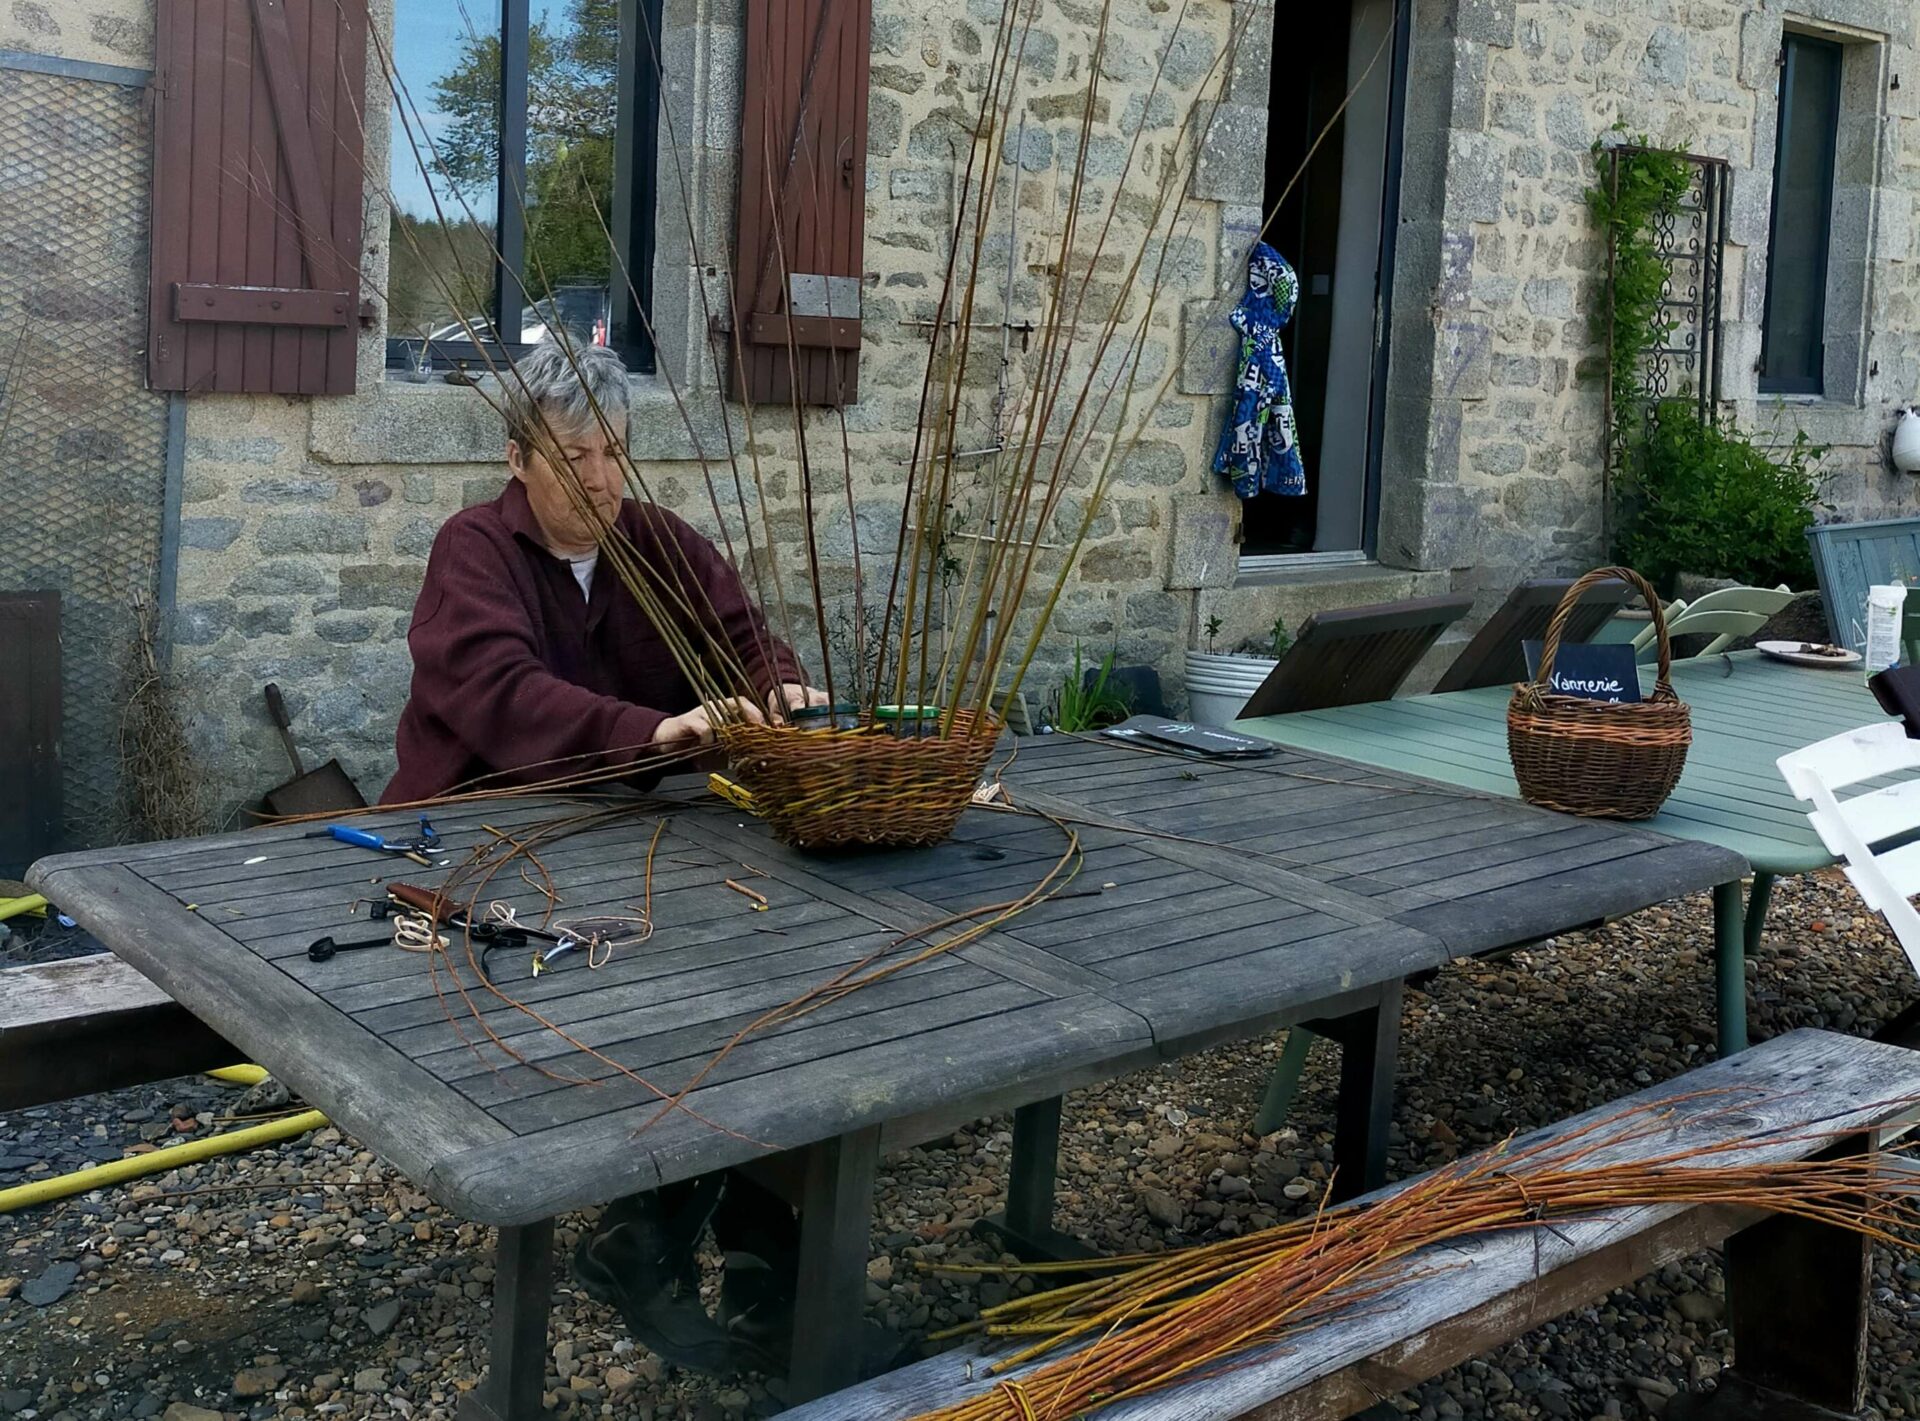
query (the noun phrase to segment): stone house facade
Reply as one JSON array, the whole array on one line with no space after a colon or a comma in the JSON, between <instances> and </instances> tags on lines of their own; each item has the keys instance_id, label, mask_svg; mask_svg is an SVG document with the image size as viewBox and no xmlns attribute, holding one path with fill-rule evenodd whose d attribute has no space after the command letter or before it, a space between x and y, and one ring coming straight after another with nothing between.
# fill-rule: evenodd
<instances>
[{"instance_id":1,"label":"stone house facade","mask_svg":"<svg viewBox=\"0 0 1920 1421\"><path fill-rule=\"evenodd\" d=\"M1595 140L1616 127L1727 161L1732 170L1721 382L1730 410L1748 429L1806 432L1829 447L1830 500L1841 514L1875 516L1920 510L1920 497L1884 458L1894 410L1920 397L1920 13L1903 0L1404 0L1379 43L1353 46L1345 75L1393 71L1380 292L1366 523L1349 557L1242 558L1237 502L1210 468L1237 345L1224 325L1271 190L1268 125L1299 56L1286 7L1248 0L1190 0L1163 81L1182 100L1216 81L1225 90L1192 163L1190 221L1170 255L1167 309L1156 316L1144 372L1169 384L1151 430L1129 457L1061 608L1038 695L1079 643L1157 668L1178 703L1182 653L1216 615L1226 643L1322 608L1446 590L1497 592L1522 576L1583 571L1602 556L1602 404L1591 325L1606 254L1586 207ZM432 536L450 512L495 492L504 476L499 423L468 388L396 378L381 320L363 331L355 395L192 395L181 399L166 528L174 672L220 814L285 776L277 741L258 708L261 683L281 683L308 751L337 755L371 793L384 783L409 671L404 635ZM953 203L954 139L1000 13L1000 0L872 0L860 402L846 411L863 547L896 516L925 343ZM635 376L630 443L662 500L700 523L706 498L696 459L746 432L715 378L703 295L724 291L739 163L740 0L662 0L660 170L685 176L659 185L653 312L660 373ZM1793 33L1837 43L1842 67L1826 309L1827 381L1820 397L1763 398L1756 369L1764 327L1783 37ZM1001 166L1023 180L1010 312L1039 309L1058 178L1071 164L1096 4L1040 0L1026 130ZM0 68L20 54L137 71L153 65L153 0L0 0ZM1089 174L1109 178L1133 126L1170 153L1176 124L1146 93L1178 7L1167 0L1117 0ZM362 283L379 297L391 257L382 196L369 187ZM799 544L798 490L774 476L768 494L779 538ZM845 560L853 538L844 506L816 531L827 558ZM368 103L368 169L387 172L385 117ZM767 467L793 459L792 434L758 428ZM372 0L375 31L392 42L395 11L426 0ZM837 418L817 410L811 428L838 444Z\"/></svg>"}]
</instances>

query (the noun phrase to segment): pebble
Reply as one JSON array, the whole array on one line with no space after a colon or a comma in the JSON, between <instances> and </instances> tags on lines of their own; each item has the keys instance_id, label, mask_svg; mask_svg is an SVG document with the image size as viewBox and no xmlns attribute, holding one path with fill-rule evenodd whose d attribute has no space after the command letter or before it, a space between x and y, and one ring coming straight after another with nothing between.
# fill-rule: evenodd
<instances>
[{"instance_id":1,"label":"pebble","mask_svg":"<svg viewBox=\"0 0 1920 1421\"><path fill-rule=\"evenodd\" d=\"M397 1300L388 1300L364 1311L362 1317L371 1333L376 1337L385 1336L392 1328L398 1319L401 1309L401 1303Z\"/></svg>"},{"instance_id":2,"label":"pebble","mask_svg":"<svg viewBox=\"0 0 1920 1421\"><path fill-rule=\"evenodd\" d=\"M41 1273L20 1286L19 1293L22 1300L37 1307L46 1307L58 1302L65 1296L79 1276L80 1268L76 1262L66 1261L52 1264Z\"/></svg>"},{"instance_id":3,"label":"pebble","mask_svg":"<svg viewBox=\"0 0 1920 1421\"><path fill-rule=\"evenodd\" d=\"M1138 1190L1140 1203L1150 1219L1168 1229L1179 1229L1183 1219L1182 1206L1166 1191L1154 1187Z\"/></svg>"},{"instance_id":4,"label":"pebble","mask_svg":"<svg viewBox=\"0 0 1920 1421\"><path fill-rule=\"evenodd\" d=\"M237 1373L232 1384L232 1390L235 1397L248 1398L264 1396L273 1392L287 1376L287 1370L284 1366L270 1365L244 1369Z\"/></svg>"}]
</instances>

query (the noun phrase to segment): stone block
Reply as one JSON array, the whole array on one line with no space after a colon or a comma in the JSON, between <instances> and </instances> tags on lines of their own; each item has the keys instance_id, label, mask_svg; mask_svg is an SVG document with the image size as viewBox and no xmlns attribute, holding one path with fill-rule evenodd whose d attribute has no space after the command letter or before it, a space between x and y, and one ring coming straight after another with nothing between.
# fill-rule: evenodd
<instances>
[{"instance_id":1,"label":"stone block","mask_svg":"<svg viewBox=\"0 0 1920 1421\"><path fill-rule=\"evenodd\" d=\"M334 612L314 617L313 632L324 641L341 645L361 643L371 637L375 629L375 622L371 616L341 612Z\"/></svg>"},{"instance_id":2,"label":"stone block","mask_svg":"<svg viewBox=\"0 0 1920 1421\"><path fill-rule=\"evenodd\" d=\"M1001 160L1008 163L1017 162L1024 171L1032 173L1044 172L1054 164L1054 139L1052 133L1043 125L1029 124L1023 128L1016 126L1004 131L1001 149ZM964 159L965 147L960 150Z\"/></svg>"},{"instance_id":3,"label":"stone block","mask_svg":"<svg viewBox=\"0 0 1920 1421\"><path fill-rule=\"evenodd\" d=\"M361 507L376 507L384 504L390 500L393 494L392 486L384 480L375 478L357 480L353 486L357 501Z\"/></svg>"},{"instance_id":4,"label":"stone block","mask_svg":"<svg viewBox=\"0 0 1920 1421\"><path fill-rule=\"evenodd\" d=\"M1238 298L1245 290L1249 257L1261 231L1264 215L1259 206L1223 205L1220 212L1220 226L1214 289L1216 294Z\"/></svg>"},{"instance_id":5,"label":"stone block","mask_svg":"<svg viewBox=\"0 0 1920 1421\"><path fill-rule=\"evenodd\" d=\"M1581 99L1571 95L1563 95L1554 99L1547 108L1546 130L1549 140L1561 149L1584 154L1590 149L1595 137L1594 126Z\"/></svg>"},{"instance_id":6,"label":"stone block","mask_svg":"<svg viewBox=\"0 0 1920 1421\"><path fill-rule=\"evenodd\" d=\"M1489 119L1493 128L1523 138L1535 138L1539 127L1538 107L1530 94L1507 91L1495 95L1491 102Z\"/></svg>"},{"instance_id":7,"label":"stone block","mask_svg":"<svg viewBox=\"0 0 1920 1421\"><path fill-rule=\"evenodd\" d=\"M287 560L253 563L233 579L228 591L235 596L282 595L292 593L312 593L320 591L326 584L328 575L312 562Z\"/></svg>"},{"instance_id":8,"label":"stone block","mask_svg":"<svg viewBox=\"0 0 1920 1421\"><path fill-rule=\"evenodd\" d=\"M1482 445L1472 449L1468 455L1469 466L1479 472L1492 475L1505 475L1517 473L1525 468L1527 457L1527 445L1515 442L1502 442Z\"/></svg>"},{"instance_id":9,"label":"stone block","mask_svg":"<svg viewBox=\"0 0 1920 1421\"><path fill-rule=\"evenodd\" d=\"M343 609L356 610L377 607L387 607L405 610L413 607L425 572L417 563L350 565L341 568L339 575L339 606Z\"/></svg>"},{"instance_id":10,"label":"stone block","mask_svg":"<svg viewBox=\"0 0 1920 1421\"><path fill-rule=\"evenodd\" d=\"M1574 314L1573 286L1567 279L1543 279L1528 280L1524 292L1525 306L1533 315L1550 319L1566 319Z\"/></svg>"},{"instance_id":11,"label":"stone block","mask_svg":"<svg viewBox=\"0 0 1920 1421\"><path fill-rule=\"evenodd\" d=\"M248 503L323 504L331 501L337 491L337 483L330 478L302 477L269 477L250 481L241 488L241 500Z\"/></svg>"},{"instance_id":12,"label":"stone block","mask_svg":"<svg viewBox=\"0 0 1920 1421\"><path fill-rule=\"evenodd\" d=\"M1263 201L1268 114L1265 106L1225 103L1212 106L1211 114L1196 116L1202 125L1199 149L1190 180L1190 194L1197 199L1256 206Z\"/></svg>"},{"instance_id":13,"label":"stone block","mask_svg":"<svg viewBox=\"0 0 1920 1421\"><path fill-rule=\"evenodd\" d=\"M1515 44L1516 28L1516 0L1460 0L1455 26L1458 39L1509 49Z\"/></svg>"},{"instance_id":14,"label":"stone block","mask_svg":"<svg viewBox=\"0 0 1920 1421\"><path fill-rule=\"evenodd\" d=\"M1683 97L1688 75L1689 53L1689 39L1684 31L1668 25L1656 25L1649 36L1639 70L1640 79L1652 88L1679 91Z\"/></svg>"},{"instance_id":15,"label":"stone block","mask_svg":"<svg viewBox=\"0 0 1920 1421\"><path fill-rule=\"evenodd\" d=\"M1442 396L1455 399L1476 400L1486 397L1491 367L1492 332L1486 325L1474 322L1449 322L1443 327L1436 375Z\"/></svg>"},{"instance_id":16,"label":"stone block","mask_svg":"<svg viewBox=\"0 0 1920 1421\"><path fill-rule=\"evenodd\" d=\"M242 611L237 618L237 628L241 635L248 638L271 634L288 635L294 631L295 604L287 601L276 601Z\"/></svg>"},{"instance_id":17,"label":"stone block","mask_svg":"<svg viewBox=\"0 0 1920 1421\"><path fill-rule=\"evenodd\" d=\"M1203 299L1184 302L1181 309L1181 346L1179 388L1183 393L1205 395L1225 394L1232 389L1235 381L1242 337L1226 320L1236 302L1228 298Z\"/></svg>"},{"instance_id":18,"label":"stone block","mask_svg":"<svg viewBox=\"0 0 1920 1421\"><path fill-rule=\"evenodd\" d=\"M440 519L433 517L417 517L408 520L393 536L393 550L400 555L424 559L429 555L442 523Z\"/></svg>"},{"instance_id":19,"label":"stone block","mask_svg":"<svg viewBox=\"0 0 1920 1421\"><path fill-rule=\"evenodd\" d=\"M1176 496L1172 501L1173 524L1165 585L1172 590L1230 587L1235 579L1238 561L1237 529L1238 521L1237 502L1227 493Z\"/></svg>"},{"instance_id":20,"label":"stone block","mask_svg":"<svg viewBox=\"0 0 1920 1421\"><path fill-rule=\"evenodd\" d=\"M1189 471L1188 457L1177 444L1143 440L1124 456L1117 472L1117 482L1121 488L1174 487L1184 481Z\"/></svg>"},{"instance_id":21,"label":"stone block","mask_svg":"<svg viewBox=\"0 0 1920 1421\"><path fill-rule=\"evenodd\" d=\"M420 505L433 504L437 496L435 480L433 474L421 473L410 473L403 477L403 498L408 504Z\"/></svg>"},{"instance_id":22,"label":"stone block","mask_svg":"<svg viewBox=\"0 0 1920 1421\"><path fill-rule=\"evenodd\" d=\"M191 436L185 441L184 452L187 463L206 462L271 465L277 462L285 451L281 441L268 437L225 437Z\"/></svg>"},{"instance_id":23,"label":"stone block","mask_svg":"<svg viewBox=\"0 0 1920 1421\"><path fill-rule=\"evenodd\" d=\"M255 541L263 553L306 553L351 554L365 551L368 545L367 523L357 514L309 511L271 516L263 520Z\"/></svg>"},{"instance_id":24,"label":"stone block","mask_svg":"<svg viewBox=\"0 0 1920 1421\"><path fill-rule=\"evenodd\" d=\"M212 645L232 627L233 609L227 603L183 603L175 609L172 639L176 645L195 647Z\"/></svg>"},{"instance_id":25,"label":"stone block","mask_svg":"<svg viewBox=\"0 0 1920 1421\"><path fill-rule=\"evenodd\" d=\"M904 112L899 102L885 94L869 94L868 122L869 126L868 153L874 156L889 156L899 147L904 127Z\"/></svg>"},{"instance_id":26,"label":"stone block","mask_svg":"<svg viewBox=\"0 0 1920 1421\"><path fill-rule=\"evenodd\" d=\"M932 169L923 167L909 168L895 167L888 175L888 194L893 200L922 201L941 196L946 193L950 185L946 177Z\"/></svg>"},{"instance_id":27,"label":"stone block","mask_svg":"<svg viewBox=\"0 0 1920 1421\"><path fill-rule=\"evenodd\" d=\"M1152 575L1152 556L1150 550L1131 543L1118 543L1098 546L1084 551L1076 574L1080 581L1100 583L1119 582L1138 583Z\"/></svg>"},{"instance_id":28,"label":"stone block","mask_svg":"<svg viewBox=\"0 0 1920 1421\"><path fill-rule=\"evenodd\" d=\"M1173 97L1162 89L1154 92L1150 100L1145 92L1137 92L1129 96L1123 108L1119 128L1130 138L1138 132L1173 128L1179 119Z\"/></svg>"},{"instance_id":29,"label":"stone block","mask_svg":"<svg viewBox=\"0 0 1920 1421\"><path fill-rule=\"evenodd\" d=\"M223 551L236 541L243 527L240 519L219 517L183 518L180 525L181 547L204 551Z\"/></svg>"},{"instance_id":30,"label":"stone block","mask_svg":"<svg viewBox=\"0 0 1920 1421\"><path fill-rule=\"evenodd\" d=\"M1451 139L1448 172L1447 212L1450 217L1459 222L1497 222L1504 213L1505 165L1503 145L1482 133L1455 133Z\"/></svg>"}]
</instances>

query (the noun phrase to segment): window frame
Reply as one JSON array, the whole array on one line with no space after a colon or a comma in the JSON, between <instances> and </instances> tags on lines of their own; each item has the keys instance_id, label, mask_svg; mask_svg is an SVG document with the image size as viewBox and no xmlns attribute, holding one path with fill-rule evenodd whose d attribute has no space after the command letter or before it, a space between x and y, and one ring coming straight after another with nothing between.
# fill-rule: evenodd
<instances>
[{"instance_id":1,"label":"window frame","mask_svg":"<svg viewBox=\"0 0 1920 1421\"><path fill-rule=\"evenodd\" d=\"M652 334L660 109L665 85L660 39L663 0L620 0L614 176L609 225L614 251L624 254L625 280L618 260L609 274L608 344L620 354L630 373L652 374L659 356ZM489 310L482 314L498 331L505 311L533 305L533 292L525 287L526 217L522 202L511 195L525 192L531 14L531 0L501 0L501 55L500 140L494 241L503 260L496 266ZM470 369L478 373L520 358L534 349L530 343L464 339L432 342L429 362L434 370ZM388 334L385 367L387 371L416 368L419 339Z\"/></svg>"},{"instance_id":2,"label":"window frame","mask_svg":"<svg viewBox=\"0 0 1920 1421\"><path fill-rule=\"evenodd\" d=\"M1827 392L1826 358L1833 213L1838 175L1838 148L1842 117L1846 46L1831 39L1791 32L1783 34L1779 72L1779 111L1776 132L1765 301L1762 323L1758 388L1759 394L1824 398ZM1793 102L1795 70L1801 51L1816 49L1832 55L1831 120L1821 140L1825 172L1825 201L1820 204L1813 283L1815 298L1814 327L1819 334L1820 368L1809 376L1780 377L1769 374L1770 357L1774 348L1774 292L1779 270L1776 260L1782 219L1781 185L1790 142L1802 142L1794 121L1804 119Z\"/></svg>"}]
</instances>

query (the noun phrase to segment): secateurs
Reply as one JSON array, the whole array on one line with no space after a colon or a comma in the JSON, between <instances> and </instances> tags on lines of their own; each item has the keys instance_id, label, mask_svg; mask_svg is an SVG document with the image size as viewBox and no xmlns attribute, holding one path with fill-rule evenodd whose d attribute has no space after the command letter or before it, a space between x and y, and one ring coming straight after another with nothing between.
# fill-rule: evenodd
<instances>
[{"instance_id":1,"label":"secateurs","mask_svg":"<svg viewBox=\"0 0 1920 1421\"><path fill-rule=\"evenodd\" d=\"M425 852L440 848L441 837L424 814L419 817L420 834L408 839L391 838L337 823L309 833L305 837L329 837L343 843L383 852L398 854L424 866L433 867Z\"/></svg>"}]
</instances>

